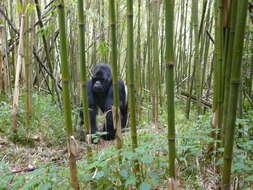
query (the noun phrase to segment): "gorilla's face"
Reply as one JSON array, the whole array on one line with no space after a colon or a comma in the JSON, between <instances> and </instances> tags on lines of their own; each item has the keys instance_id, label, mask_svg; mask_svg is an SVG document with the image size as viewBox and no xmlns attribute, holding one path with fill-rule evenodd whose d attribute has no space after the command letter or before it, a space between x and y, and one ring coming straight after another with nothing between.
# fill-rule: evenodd
<instances>
[{"instance_id":1,"label":"gorilla's face","mask_svg":"<svg viewBox=\"0 0 253 190\"><path fill-rule=\"evenodd\" d=\"M97 64L94 69L93 74L92 80L93 82L93 91L99 93L101 93L106 92L110 85L111 85L112 79L111 69L109 65L107 64L101 63L103 64Z\"/></svg>"}]
</instances>

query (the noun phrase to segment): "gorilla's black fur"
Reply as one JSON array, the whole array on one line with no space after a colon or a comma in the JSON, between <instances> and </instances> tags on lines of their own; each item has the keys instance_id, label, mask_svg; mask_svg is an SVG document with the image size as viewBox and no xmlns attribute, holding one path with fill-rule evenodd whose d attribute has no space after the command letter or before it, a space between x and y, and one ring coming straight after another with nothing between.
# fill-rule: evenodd
<instances>
[{"instance_id":1,"label":"gorilla's black fur","mask_svg":"<svg viewBox=\"0 0 253 190\"><path fill-rule=\"evenodd\" d=\"M97 130L96 119L98 108L100 108L103 113L106 113L106 122L104 125L104 131L108 133L102 137L106 140L111 140L115 138L115 134L116 130L114 128L113 124L112 111L111 111L113 103L113 92L112 77L112 73L110 65L104 63L96 64L94 69L92 79L88 81L87 85L88 91L88 98L90 118L91 130L91 134L95 134ZM118 81L119 89L120 111L121 115L121 123L122 127L126 127L128 109L127 102L127 92L126 92L124 83L121 79ZM83 113L84 112L80 111L81 125L82 127L83 123Z\"/></svg>"}]
</instances>

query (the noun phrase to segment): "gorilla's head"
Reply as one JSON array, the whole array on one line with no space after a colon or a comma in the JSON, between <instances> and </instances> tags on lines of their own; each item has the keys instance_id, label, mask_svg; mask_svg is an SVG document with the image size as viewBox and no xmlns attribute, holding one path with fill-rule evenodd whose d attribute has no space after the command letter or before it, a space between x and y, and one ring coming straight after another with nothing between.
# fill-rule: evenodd
<instances>
[{"instance_id":1,"label":"gorilla's head","mask_svg":"<svg viewBox=\"0 0 253 190\"><path fill-rule=\"evenodd\" d=\"M93 91L96 92L101 93L107 91L107 90L110 86L112 82L112 74L110 65L105 63L99 63L101 64L96 64L96 65L93 71L92 81L93 83Z\"/></svg>"}]
</instances>

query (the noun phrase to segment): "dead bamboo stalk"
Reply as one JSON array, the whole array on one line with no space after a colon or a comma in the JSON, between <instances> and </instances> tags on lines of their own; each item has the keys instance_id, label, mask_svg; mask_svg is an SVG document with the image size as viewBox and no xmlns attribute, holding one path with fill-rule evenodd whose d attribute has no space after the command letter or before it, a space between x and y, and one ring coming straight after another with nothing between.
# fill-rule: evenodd
<instances>
[{"instance_id":1,"label":"dead bamboo stalk","mask_svg":"<svg viewBox=\"0 0 253 190\"><path fill-rule=\"evenodd\" d=\"M19 90L20 82L19 84L21 68L22 62L24 58L23 44L24 28L24 19L25 15L23 13L21 16L21 22L20 29L19 33L20 33L18 49L18 54L16 66L15 81L13 97L13 108L12 112L13 122L13 132L16 136L17 132L17 110L18 106Z\"/></svg>"}]
</instances>

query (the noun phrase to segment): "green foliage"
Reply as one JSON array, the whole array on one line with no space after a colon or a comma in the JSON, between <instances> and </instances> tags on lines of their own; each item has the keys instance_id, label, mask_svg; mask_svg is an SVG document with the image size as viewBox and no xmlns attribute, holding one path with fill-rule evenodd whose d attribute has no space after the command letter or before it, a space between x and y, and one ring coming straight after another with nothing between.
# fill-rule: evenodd
<instances>
[{"instance_id":1,"label":"green foliage","mask_svg":"<svg viewBox=\"0 0 253 190\"><path fill-rule=\"evenodd\" d=\"M78 163L80 170L79 177L80 181L84 184L91 183L97 189L130 189L134 187L136 183L136 176L133 172L133 166L137 159L141 165L142 171L141 170L142 182L141 189L148 189L152 186L155 186L162 182L162 179L166 177L165 173L167 164L167 160L164 156L160 157L156 157L152 154L160 149L166 152L165 147L167 146L163 143L165 146L161 146L161 142L165 142L164 139L156 143L151 145L152 135L146 132L141 134L141 138L142 142L135 152L131 152L130 140L130 136L126 136L126 140L124 150L117 150L113 147L106 147L101 151L96 153L93 162L88 165L86 161L82 161ZM122 152L122 161L120 165L117 158L120 151ZM91 173L88 171L95 171ZM152 167L150 166L152 163Z\"/></svg>"},{"instance_id":2,"label":"green foliage","mask_svg":"<svg viewBox=\"0 0 253 190\"><path fill-rule=\"evenodd\" d=\"M22 174L14 174L9 170L7 169L8 167L9 166L0 162L0 169L1 167L0 174L1 178L0 179L0 189L25 190L31 189L35 190L39 190L58 189L62 189L64 190L71 189L69 183L67 179L68 172L67 167L64 167L56 166L52 163L48 163L44 168L40 168L33 171Z\"/></svg>"},{"instance_id":3,"label":"green foliage","mask_svg":"<svg viewBox=\"0 0 253 190\"><path fill-rule=\"evenodd\" d=\"M93 162L87 163L86 156L82 155L83 158L77 162L78 170L78 175L81 189L85 189L89 185L96 189L106 190L107 189L136 189L137 175L133 171L133 167L137 159L140 164L140 173L141 181L138 189L149 190L149 189L168 188L166 183L168 163L167 127L162 127L158 128L151 126L148 122L148 118L144 117L139 123L142 128L138 131L139 146L133 153L129 133L124 133L124 146L122 150L117 150L114 146L107 146L103 148L97 148L97 145L91 145L93 150ZM186 121L182 102L176 99L176 107L177 153L177 163L178 173L185 189L206 189L207 185L199 182L203 181L218 182L218 176L213 176L212 169L215 164L223 164L223 159L218 160L213 160L211 155L207 155L207 148L209 143L215 141L208 136L212 131L210 124L211 117L210 113L194 118L194 112L191 120ZM3 162L7 159L1 159L0 166L0 190L5 189L33 189L37 190L46 189L63 190L71 189L69 182L69 172L67 158L65 157L61 159L60 164L55 164L55 162L40 163L39 168L31 172L17 173L16 174L9 170L10 166ZM23 137L28 138L35 134L39 134L45 143L49 146L63 145L65 148L64 135L63 114L57 106L52 103L51 98L42 94L33 94L33 118L31 128L27 130L24 124L25 113L24 109L23 96L20 97L19 114L19 133L23 133ZM237 129L233 163L233 174L240 177L240 183L244 189L250 188L253 184L252 167L253 163L252 159L253 153L252 149L253 145L252 133L253 127L253 112L248 111L244 118L237 120ZM0 126L7 126L1 129L0 133L9 136L11 135L11 107L8 97L4 97L0 103ZM12 159L17 159L18 154L17 149L4 154L8 156L12 155ZM166 119L166 113L162 111L159 119L161 123L165 123ZM119 152L120 151L122 160L120 165L118 158ZM148 113L150 110L147 103L146 110ZM45 150L42 154L49 154ZM71 114L77 114L75 110ZM223 149L218 150L222 153ZM97 123L103 122L102 120Z\"/></svg>"},{"instance_id":4,"label":"green foliage","mask_svg":"<svg viewBox=\"0 0 253 190\"><path fill-rule=\"evenodd\" d=\"M237 119L236 123L238 128L236 135L236 142L234 148L234 157L233 161L232 170L237 176L241 176L244 179L245 183L245 187L249 187L248 188L252 187L253 183L252 177L253 171L252 164L253 166L252 156L253 158L253 140L252 136L253 132L253 112L249 111L248 113L244 113L244 119Z\"/></svg>"},{"instance_id":5,"label":"green foliage","mask_svg":"<svg viewBox=\"0 0 253 190\"><path fill-rule=\"evenodd\" d=\"M7 99L7 96L4 100L0 102L0 126L5 126L7 127L2 127L0 133L2 133L6 136L15 141L22 144L28 144L33 145L34 141L30 138L35 135L38 136L50 146L63 143L64 139L64 123L62 112L57 105L53 103L50 97L43 94L33 94L32 100L33 104L32 119L31 125L28 130L25 126L25 96L21 93L18 110L18 137L13 136L12 131L12 112L11 99Z\"/></svg>"}]
</instances>

